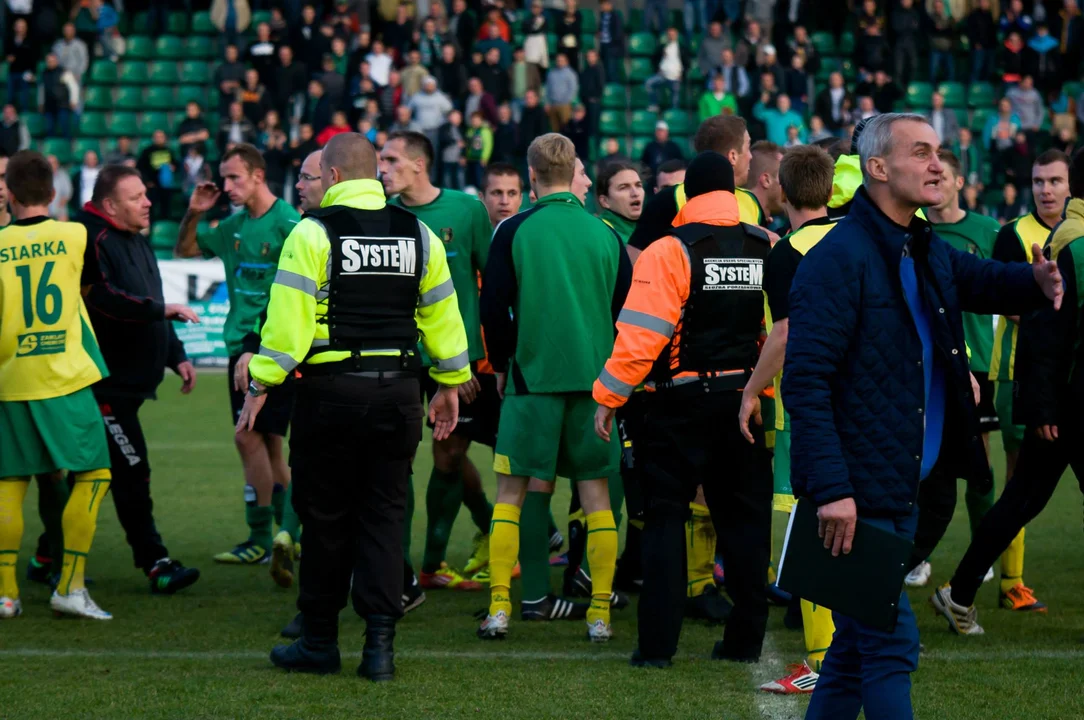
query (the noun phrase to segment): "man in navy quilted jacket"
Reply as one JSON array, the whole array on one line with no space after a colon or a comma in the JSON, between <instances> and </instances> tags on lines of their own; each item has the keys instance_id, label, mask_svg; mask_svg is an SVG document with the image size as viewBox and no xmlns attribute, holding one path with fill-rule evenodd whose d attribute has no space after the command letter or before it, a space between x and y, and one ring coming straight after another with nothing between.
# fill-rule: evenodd
<instances>
[{"instance_id":1,"label":"man in navy quilted jacket","mask_svg":"<svg viewBox=\"0 0 1084 720\"><path fill-rule=\"evenodd\" d=\"M823 542L836 555L849 552L858 518L913 540L919 485L937 465L950 476L990 482L969 374L961 312L1014 315L1061 303L1062 283L1056 266L1036 250L1034 265L1000 263L957 251L936 236L916 210L942 202L938 137L924 116L886 113L868 121L857 144L864 178L848 215L805 258L794 278L783 388L792 422L792 483L796 495L817 505ZM918 666L918 630L906 594L901 594L897 627L889 634L836 614L834 637L805 718L856 718L863 706L869 720L911 718L910 675Z\"/></svg>"}]
</instances>

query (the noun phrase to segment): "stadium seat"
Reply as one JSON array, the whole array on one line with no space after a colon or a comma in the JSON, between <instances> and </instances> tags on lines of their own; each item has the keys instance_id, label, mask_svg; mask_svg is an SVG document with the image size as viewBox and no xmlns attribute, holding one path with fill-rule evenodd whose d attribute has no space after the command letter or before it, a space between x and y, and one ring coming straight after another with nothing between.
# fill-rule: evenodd
<instances>
[{"instance_id":1,"label":"stadium seat","mask_svg":"<svg viewBox=\"0 0 1084 720\"><path fill-rule=\"evenodd\" d=\"M695 64L686 72L685 79L692 84L698 86L698 89L706 84L705 82L705 78L700 68L699 64Z\"/></svg>"},{"instance_id":2,"label":"stadium seat","mask_svg":"<svg viewBox=\"0 0 1084 720\"><path fill-rule=\"evenodd\" d=\"M179 230L179 225L177 222L161 220L154 223L151 229L150 238L150 245L156 250L172 250L176 244Z\"/></svg>"},{"instance_id":3,"label":"stadium seat","mask_svg":"<svg viewBox=\"0 0 1084 720\"><path fill-rule=\"evenodd\" d=\"M853 61L849 58L843 58L840 63L840 68L844 78L849 83L853 82L857 76L857 69L856 69Z\"/></svg>"},{"instance_id":4,"label":"stadium seat","mask_svg":"<svg viewBox=\"0 0 1084 720\"><path fill-rule=\"evenodd\" d=\"M118 69L116 64L105 60L95 60L91 66L90 71L90 84L101 85L113 85L117 83L118 79Z\"/></svg>"},{"instance_id":5,"label":"stadium seat","mask_svg":"<svg viewBox=\"0 0 1084 720\"><path fill-rule=\"evenodd\" d=\"M624 110L628 104L625 86L615 83L607 83L603 89L602 102L602 107L607 109L620 110Z\"/></svg>"},{"instance_id":6,"label":"stadium seat","mask_svg":"<svg viewBox=\"0 0 1084 720\"><path fill-rule=\"evenodd\" d=\"M581 22L581 29L584 34L594 34L598 29L598 17L593 10L588 10L580 9L578 12Z\"/></svg>"},{"instance_id":7,"label":"stadium seat","mask_svg":"<svg viewBox=\"0 0 1084 720\"><path fill-rule=\"evenodd\" d=\"M172 12L168 15L167 22L167 32L173 35L185 35L188 31L188 14L184 12Z\"/></svg>"},{"instance_id":8,"label":"stadium seat","mask_svg":"<svg viewBox=\"0 0 1084 720\"><path fill-rule=\"evenodd\" d=\"M112 88L99 86L90 86L85 89L84 104L85 110L109 110L113 108L114 104L112 93Z\"/></svg>"},{"instance_id":9,"label":"stadium seat","mask_svg":"<svg viewBox=\"0 0 1084 720\"><path fill-rule=\"evenodd\" d=\"M181 86L177 92L176 103L175 107L182 108L190 101L194 101L198 103L202 109L206 110L215 106L214 98L212 98L212 93L206 86Z\"/></svg>"},{"instance_id":10,"label":"stadium seat","mask_svg":"<svg viewBox=\"0 0 1084 720\"><path fill-rule=\"evenodd\" d=\"M630 100L629 107L634 110L645 109L649 106L649 96L646 89L643 85L639 85L630 88Z\"/></svg>"},{"instance_id":11,"label":"stadium seat","mask_svg":"<svg viewBox=\"0 0 1084 720\"><path fill-rule=\"evenodd\" d=\"M206 11L193 13L192 22L192 33L202 35L214 35L218 33L210 18L210 13Z\"/></svg>"},{"instance_id":12,"label":"stadium seat","mask_svg":"<svg viewBox=\"0 0 1084 720\"><path fill-rule=\"evenodd\" d=\"M208 85L212 80L212 74L208 63L201 61L187 61L181 64L180 77L180 81L185 84Z\"/></svg>"},{"instance_id":13,"label":"stadium seat","mask_svg":"<svg viewBox=\"0 0 1084 720\"><path fill-rule=\"evenodd\" d=\"M604 138L599 142L598 151L598 157L603 157L607 154L605 147L609 139L617 139L619 147L618 152L619 154L627 156L627 145L625 137L617 137L615 138Z\"/></svg>"},{"instance_id":14,"label":"stadium seat","mask_svg":"<svg viewBox=\"0 0 1084 720\"><path fill-rule=\"evenodd\" d=\"M44 116L38 113L22 113L21 118L29 133L34 138L44 137L45 132L45 121Z\"/></svg>"},{"instance_id":15,"label":"stadium seat","mask_svg":"<svg viewBox=\"0 0 1084 720\"><path fill-rule=\"evenodd\" d=\"M172 61L157 61L149 64L147 70L146 81L158 84L170 84L177 83L180 79L176 62Z\"/></svg>"},{"instance_id":16,"label":"stadium seat","mask_svg":"<svg viewBox=\"0 0 1084 720\"><path fill-rule=\"evenodd\" d=\"M557 35L551 33L546 35L547 47L548 56L549 56L551 64L555 64L555 60L558 49Z\"/></svg>"},{"instance_id":17,"label":"stadium seat","mask_svg":"<svg viewBox=\"0 0 1084 720\"><path fill-rule=\"evenodd\" d=\"M122 86L117 88L115 104L111 109L137 111L144 109L143 90L142 86Z\"/></svg>"},{"instance_id":18,"label":"stadium seat","mask_svg":"<svg viewBox=\"0 0 1084 720\"><path fill-rule=\"evenodd\" d=\"M990 117L994 116L997 112L995 108L986 107L984 108L978 108L973 111L971 121L969 125L975 133L981 133L984 129L987 122ZM984 137L981 141L976 143L981 146L985 146L988 140Z\"/></svg>"},{"instance_id":19,"label":"stadium seat","mask_svg":"<svg viewBox=\"0 0 1084 720\"><path fill-rule=\"evenodd\" d=\"M176 36L167 35L159 37L155 43L155 56L160 59L165 60L175 60L184 59L186 55L185 45L181 38Z\"/></svg>"},{"instance_id":20,"label":"stadium seat","mask_svg":"<svg viewBox=\"0 0 1084 720\"><path fill-rule=\"evenodd\" d=\"M838 54L845 56L849 56L853 55L855 48L855 38L853 33L849 31L846 31L841 34L838 46Z\"/></svg>"},{"instance_id":21,"label":"stadium seat","mask_svg":"<svg viewBox=\"0 0 1084 720\"><path fill-rule=\"evenodd\" d=\"M951 108L967 108L967 91L965 85L959 82L943 82L938 87L938 91L944 98L945 106Z\"/></svg>"},{"instance_id":22,"label":"stadium seat","mask_svg":"<svg viewBox=\"0 0 1084 720\"><path fill-rule=\"evenodd\" d=\"M87 151L92 151L101 156L101 142L96 138L79 138L73 141L73 158L75 162L81 162L84 156Z\"/></svg>"},{"instance_id":23,"label":"stadium seat","mask_svg":"<svg viewBox=\"0 0 1084 720\"><path fill-rule=\"evenodd\" d=\"M656 74L651 59L647 58L639 57L630 59L627 74L627 82L636 85L643 83Z\"/></svg>"},{"instance_id":24,"label":"stadium seat","mask_svg":"<svg viewBox=\"0 0 1084 720\"><path fill-rule=\"evenodd\" d=\"M822 56L831 56L836 54L836 45L834 36L828 32L814 32L810 39L817 53Z\"/></svg>"},{"instance_id":25,"label":"stadium seat","mask_svg":"<svg viewBox=\"0 0 1084 720\"><path fill-rule=\"evenodd\" d=\"M658 120L658 114L645 110L635 110L632 114L632 121L629 129L632 135L637 135L650 134L654 132L654 127Z\"/></svg>"},{"instance_id":26,"label":"stadium seat","mask_svg":"<svg viewBox=\"0 0 1084 720\"><path fill-rule=\"evenodd\" d=\"M817 71L815 77L817 84L826 84L829 78L832 73L842 71L842 65L839 59L832 57L822 57Z\"/></svg>"},{"instance_id":27,"label":"stadium seat","mask_svg":"<svg viewBox=\"0 0 1084 720\"><path fill-rule=\"evenodd\" d=\"M126 31L129 35L148 35L150 32L150 26L148 14L145 12L139 12L130 16L131 20L127 28L122 28L122 31ZM130 15L127 13L121 13L122 18Z\"/></svg>"},{"instance_id":28,"label":"stadium seat","mask_svg":"<svg viewBox=\"0 0 1084 720\"><path fill-rule=\"evenodd\" d=\"M648 144L654 140L653 136L635 136L632 140L629 157L634 160L639 160L642 156Z\"/></svg>"},{"instance_id":29,"label":"stadium seat","mask_svg":"<svg viewBox=\"0 0 1084 720\"><path fill-rule=\"evenodd\" d=\"M215 56L214 46L211 38L200 35L192 35L184 38L184 58L192 60L197 59L209 60Z\"/></svg>"},{"instance_id":30,"label":"stadium seat","mask_svg":"<svg viewBox=\"0 0 1084 720\"><path fill-rule=\"evenodd\" d=\"M1070 100L1076 100L1084 89L1084 83L1076 81L1069 81L1063 84L1063 91Z\"/></svg>"},{"instance_id":31,"label":"stadium seat","mask_svg":"<svg viewBox=\"0 0 1084 720\"><path fill-rule=\"evenodd\" d=\"M123 84L142 84L147 81L148 73L148 63L140 62L125 62L118 67L117 72L117 81Z\"/></svg>"},{"instance_id":32,"label":"stadium seat","mask_svg":"<svg viewBox=\"0 0 1084 720\"><path fill-rule=\"evenodd\" d=\"M268 11L254 11L252 14L251 26L254 30L260 23L269 23L271 18L271 13Z\"/></svg>"},{"instance_id":33,"label":"stadium seat","mask_svg":"<svg viewBox=\"0 0 1084 720\"><path fill-rule=\"evenodd\" d=\"M625 135L628 131L625 112L622 108L621 110L604 110L600 112L599 119L599 131L606 135Z\"/></svg>"},{"instance_id":34,"label":"stadium seat","mask_svg":"<svg viewBox=\"0 0 1084 720\"><path fill-rule=\"evenodd\" d=\"M177 105L175 98L174 86L166 85L148 87L146 96L145 107L154 110L167 111L175 109Z\"/></svg>"},{"instance_id":35,"label":"stadium seat","mask_svg":"<svg viewBox=\"0 0 1084 720\"><path fill-rule=\"evenodd\" d=\"M580 39L581 43L581 49L585 52L589 50L597 49L596 37L595 34L583 34Z\"/></svg>"},{"instance_id":36,"label":"stadium seat","mask_svg":"<svg viewBox=\"0 0 1084 720\"><path fill-rule=\"evenodd\" d=\"M72 159L72 153L71 142L65 138L47 138L41 142L40 150L43 154L56 156L57 160L60 165L67 165L71 163Z\"/></svg>"},{"instance_id":37,"label":"stadium seat","mask_svg":"<svg viewBox=\"0 0 1084 720\"><path fill-rule=\"evenodd\" d=\"M114 112L109 123L101 134L108 136L124 135L135 136L138 132L138 127L137 114L133 112Z\"/></svg>"},{"instance_id":38,"label":"stadium seat","mask_svg":"<svg viewBox=\"0 0 1084 720\"><path fill-rule=\"evenodd\" d=\"M635 32L629 36L628 41L629 54L633 57L645 57L650 58L656 51L657 44L656 39L651 33L641 32Z\"/></svg>"},{"instance_id":39,"label":"stadium seat","mask_svg":"<svg viewBox=\"0 0 1084 720\"><path fill-rule=\"evenodd\" d=\"M667 122L671 135L685 136L690 135L695 129L697 125L696 117L691 117L685 110L668 110L663 113L663 119Z\"/></svg>"},{"instance_id":40,"label":"stadium seat","mask_svg":"<svg viewBox=\"0 0 1084 720\"><path fill-rule=\"evenodd\" d=\"M644 26L644 12L643 8L637 7L632 7L628 9L625 25L626 31L630 33L642 30Z\"/></svg>"},{"instance_id":41,"label":"stadium seat","mask_svg":"<svg viewBox=\"0 0 1084 720\"><path fill-rule=\"evenodd\" d=\"M155 54L155 45L154 41L151 37L143 35L134 35L127 39L127 48L125 54L125 58L131 60L149 60L154 58Z\"/></svg>"},{"instance_id":42,"label":"stadium seat","mask_svg":"<svg viewBox=\"0 0 1084 720\"><path fill-rule=\"evenodd\" d=\"M138 117L137 122L138 132L142 135L151 136L156 130L163 130L169 135L172 130L172 124L168 113L155 111L141 113Z\"/></svg>"},{"instance_id":43,"label":"stadium seat","mask_svg":"<svg viewBox=\"0 0 1084 720\"><path fill-rule=\"evenodd\" d=\"M908 86L906 92L906 103L909 107L916 108L928 108L931 104L931 98L933 90L931 84L927 82L911 82Z\"/></svg>"},{"instance_id":44,"label":"stadium seat","mask_svg":"<svg viewBox=\"0 0 1084 720\"><path fill-rule=\"evenodd\" d=\"M957 123L960 128L969 127L969 111L965 108L950 108L957 118Z\"/></svg>"},{"instance_id":45,"label":"stadium seat","mask_svg":"<svg viewBox=\"0 0 1084 720\"><path fill-rule=\"evenodd\" d=\"M996 106L997 96L993 86L989 83L985 82L978 82L970 85L967 98L968 106L972 108L987 108Z\"/></svg>"},{"instance_id":46,"label":"stadium seat","mask_svg":"<svg viewBox=\"0 0 1084 720\"><path fill-rule=\"evenodd\" d=\"M107 122L105 113L88 111L83 113L80 117L78 129L79 135L85 137L101 137L115 134L119 135L125 133L118 131L111 131Z\"/></svg>"}]
</instances>

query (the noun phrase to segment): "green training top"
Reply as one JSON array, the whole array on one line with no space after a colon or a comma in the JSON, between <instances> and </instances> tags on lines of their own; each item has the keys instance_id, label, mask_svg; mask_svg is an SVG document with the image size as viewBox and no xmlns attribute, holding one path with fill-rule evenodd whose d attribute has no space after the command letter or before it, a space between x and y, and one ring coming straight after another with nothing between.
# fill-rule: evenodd
<instances>
[{"instance_id":1,"label":"green training top","mask_svg":"<svg viewBox=\"0 0 1084 720\"><path fill-rule=\"evenodd\" d=\"M1001 226L996 220L976 213L968 212L962 220L954 223L933 224L934 232L942 239L959 251L968 252L982 259L992 258L995 241ZM971 351L970 364L971 368L976 374L988 372L993 348L994 322L993 316L963 313L963 322L966 342Z\"/></svg>"},{"instance_id":2,"label":"green training top","mask_svg":"<svg viewBox=\"0 0 1084 720\"><path fill-rule=\"evenodd\" d=\"M636 222L628 219L608 209L603 209L598 216L601 220L615 230L623 243L627 244L633 232L636 228Z\"/></svg>"},{"instance_id":3,"label":"green training top","mask_svg":"<svg viewBox=\"0 0 1084 720\"><path fill-rule=\"evenodd\" d=\"M198 246L206 258L217 257L224 262L230 309L223 330L223 337L227 352L232 357L242 352L244 338L251 331L258 330L259 319L269 300L271 286L275 278L280 253L286 238L300 220L300 214L279 198L265 214L258 218L251 217L247 210L240 211L221 221L217 227L201 233L197 237Z\"/></svg>"},{"instance_id":4,"label":"green training top","mask_svg":"<svg viewBox=\"0 0 1084 720\"><path fill-rule=\"evenodd\" d=\"M477 273L483 272L487 261L492 230L487 210L480 200L466 193L443 188L432 202L418 206L407 206L399 195L388 203L407 209L413 213L443 241L460 311L467 334L469 355L471 362L485 358L479 314Z\"/></svg>"}]
</instances>

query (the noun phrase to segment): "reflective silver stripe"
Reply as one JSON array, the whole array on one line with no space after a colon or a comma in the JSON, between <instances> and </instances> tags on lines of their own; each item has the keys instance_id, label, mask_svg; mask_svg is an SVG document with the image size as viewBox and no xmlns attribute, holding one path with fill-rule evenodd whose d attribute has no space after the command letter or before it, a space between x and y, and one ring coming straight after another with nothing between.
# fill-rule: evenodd
<instances>
[{"instance_id":1,"label":"reflective silver stripe","mask_svg":"<svg viewBox=\"0 0 1084 720\"><path fill-rule=\"evenodd\" d=\"M698 376L687 376L685 377L675 378L670 382L671 386L677 387L686 384L701 382L701 378Z\"/></svg>"},{"instance_id":2,"label":"reflective silver stripe","mask_svg":"<svg viewBox=\"0 0 1084 720\"><path fill-rule=\"evenodd\" d=\"M286 353L270 349L261 344L259 352L259 355L266 357L274 361L287 373L293 371L299 363Z\"/></svg>"},{"instance_id":3,"label":"reflective silver stripe","mask_svg":"<svg viewBox=\"0 0 1084 720\"><path fill-rule=\"evenodd\" d=\"M449 279L432 289L422 294L419 298L418 307L423 308L437 303L454 295L455 291L454 285L452 280L449 276Z\"/></svg>"},{"instance_id":4,"label":"reflective silver stripe","mask_svg":"<svg viewBox=\"0 0 1084 720\"><path fill-rule=\"evenodd\" d=\"M467 350L466 350L452 358L446 359L439 359L433 358L434 366L437 370L444 371L454 371L463 369L469 366L469 355Z\"/></svg>"},{"instance_id":5,"label":"reflective silver stripe","mask_svg":"<svg viewBox=\"0 0 1084 720\"><path fill-rule=\"evenodd\" d=\"M274 281L275 284L296 289L309 295L315 296L317 292L317 283L312 279L291 271L279 269L276 274Z\"/></svg>"},{"instance_id":6,"label":"reflective silver stripe","mask_svg":"<svg viewBox=\"0 0 1084 720\"><path fill-rule=\"evenodd\" d=\"M664 336L668 338L672 337L675 327L673 324L665 320L649 314L637 311L626 309L622 309L619 314L617 321L646 329Z\"/></svg>"},{"instance_id":7,"label":"reflective silver stripe","mask_svg":"<svg viewBox=\"0 0 1084 720\"><path fill-rule=\"evenodd\" d=\"M421 277L424 278L428 271L428 265L430 254L430 230L420 219L418 223L421 240L422 258L422 270Z\"/></svg>"},{"instance_id":8,"label":"reflective silver stripe","mask_svg":"<svg viewBox=\"0 0 1084 720\"><path fill-rule=\"evenodd\" d=\"M634 386L624 382L616 378L608 371L604 368L600 374L598 380L605 388L623 397L627 397L634 391Z\"/></svg>"},{"instance_id":9,"label":"reflective silver stripe","mask_svg":"<svg viewBox=\"0 0 1084 720\"><path fill-rule=\"evenodd\" d=\"M315 348L318 347L326 347L330 345L330 339L314 339L311 344L311 347Z\"/></svg>"}]
</instances>

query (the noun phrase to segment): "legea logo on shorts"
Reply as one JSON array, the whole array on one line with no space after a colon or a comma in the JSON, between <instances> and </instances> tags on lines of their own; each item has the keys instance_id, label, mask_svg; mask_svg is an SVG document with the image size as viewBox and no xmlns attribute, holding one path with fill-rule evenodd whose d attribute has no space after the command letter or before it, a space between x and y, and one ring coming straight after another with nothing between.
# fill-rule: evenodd
<instances>
[{"instance_id":1,"label":"legea logo on shorts","mask_svg":"<svg viewBox=\"0 0 1084 720\"><path fill-rule=\"evenodd\" d=\"M66 331L30 333L19 336L18 341L17 356L26 356L64 353L66 342Z\"/></svg>"},{"instance_id":2,"label":"legea logo on shorts","mask_svg":"<svg viewBox=\"0 0 1084 720\"><path fill-rule=\"evenodd\" d=\"M709 291L722 290L757 291L762 290L763 272L763 260L758 258L705 258L705 283L702 290Z\"/></svg>"}]
</instances>

